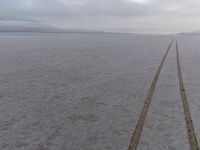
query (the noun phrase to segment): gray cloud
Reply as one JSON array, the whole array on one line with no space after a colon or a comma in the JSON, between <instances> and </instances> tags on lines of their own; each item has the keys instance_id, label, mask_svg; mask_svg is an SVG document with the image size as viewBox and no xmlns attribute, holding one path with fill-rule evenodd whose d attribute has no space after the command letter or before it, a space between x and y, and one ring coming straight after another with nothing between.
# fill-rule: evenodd
<instances>
[{"instance_id":1,"label":"gray cloud","mask_svg":"<svg viewBox=\"0 0 200 150\"><path fill-rule=\"evenodd\" d=\"M156 10L156 8L152 8L147 5L146 5L132 1L126 0L100 0L102 1L96 0L14 0L6 1L4 0L0 2L0 13L2 14L15 15L22 15L26 16L27 15L33 17L46 16L50 15L55 16L59 15L64 16L83 16L92 15L90 16L96 15L101 16L106 15L104 16L110 15L114 16L119 15L134 15L132 16L147 14L152 12Z\"/></svg>"},{"instance_id":2,"label":"gray cloud","mask_svg":"<svg viewBox=\"0 0 200 150\"><path fill-rule=\"evenodd\" d=\"M199 11L200 2L197 0L139 0L8 0L0 0L0 21L7 21L11 20L22 21L38 21L44 23L49 24L60 27L67 28L93 29L98 30L103 30L127 32L160 32L164 33L171 32L177 32L187 30L198 30L198 25L200 25L200 21L196 20L199 16L200 10ZM181 27L183 22L187 28Z\"/></svg>"}]
</instances>

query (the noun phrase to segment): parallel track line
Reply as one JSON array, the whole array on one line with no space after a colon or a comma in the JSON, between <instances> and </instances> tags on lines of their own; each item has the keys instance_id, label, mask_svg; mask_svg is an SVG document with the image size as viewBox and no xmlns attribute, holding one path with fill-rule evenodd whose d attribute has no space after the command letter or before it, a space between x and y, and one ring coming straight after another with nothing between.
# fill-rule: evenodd
<instances>
[{"instance_id":1,"label":"parallel track line","mask_svg":"<svg viewBox=\"0 0 200 150\"><path fill-rule=\"evenodd\" d=\"M140 115L139 119L135 128L129 145L128 150L136 150L138 146L139 141L141 136L142 130L145 122L146 116L148 112L149 106L150 106L153 95L156 85L157 82L162 68L165 60L170 49L173 42L174 41L172 41L169 46L160 63L155 75L151 84L151 86L148 92L144 105Z\"/></svg>"},{"instance_id":2,"label":"parallel track line","mask_svg":"<svg viewBox=\"0 0 200 150\"><path fill-rule=\"evenodd\" d=\"M182 100L183 107L185 118L186 127L187 127L188 138L190 146L190 150L199 150L197 139L195 133L195 131L193 125L191 116L188 103L185 90L183 81L181 69L179 55L178 44L176 40L176 48L177 64L178 76L179 80L180 92Z\"/></svg>"}]
</instances>

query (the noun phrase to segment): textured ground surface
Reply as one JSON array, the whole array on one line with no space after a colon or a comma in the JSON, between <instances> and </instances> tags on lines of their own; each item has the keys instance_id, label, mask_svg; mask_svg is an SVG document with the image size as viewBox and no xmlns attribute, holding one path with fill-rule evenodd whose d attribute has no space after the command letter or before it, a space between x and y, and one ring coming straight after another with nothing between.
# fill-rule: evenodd
<instances>
[{"instance_id":1,"label":"textured ground surface","mask_svg":"<svg viewBox=\"0 0 200 150\"><path fill-rule=\"evenodd\" d=\"M165 36L137 36L121 34L96 34L53 34L39 35L35 34L33 35L0 35L0 149L7 150L122 150L127 149L134 128L144 103L145 97L156 70L164 53L172 38ZM188 149L188 143L181 101L179 93L176 67L175 52L174 44L164 66L152 101L139 145L139 150L148 149L160 150L163 149L176 149L181 146L179 149ZM181 61L183 68L183 75L187 92L198 140L200 140L199 113L200 104L199 99L200 82L199 78L200 54L198 50L200 46L198 38L191 38L179 37Z\"/></svg>"},{"instance_id":2,"label":"textured ground surface","mask_svg":"<svg viewBox=\"0 0 200 150\"><path fill-rule=\"evenodd\" d=\"M184 150L189 150L189 144L187 136L187 131L184 116L182 102L179 89L179 80L178 82L176 59L175 42L172 46L164 65L155 91L154 97L151 104L146 120L144 128L139 146L139 150L177 150L179 149Z\"/></svg>"},{"instance_id":3,"label":"textured ground surface","mask_svg":"<svg viewBox=\"0 0 200 150\"><path fill-rule=\"evenodd\" d=\"M177 37L177 38L179 42L180 56L181 57L180 60L182 64L183 79L185 82L186 93L188 98L188 101L190 109L191 115L197 138L197 139L200 145L200 67L199 69L200 63L200 40L199 36L186 36L188 37L182 36Z\"/></svg>"}]
</instances>

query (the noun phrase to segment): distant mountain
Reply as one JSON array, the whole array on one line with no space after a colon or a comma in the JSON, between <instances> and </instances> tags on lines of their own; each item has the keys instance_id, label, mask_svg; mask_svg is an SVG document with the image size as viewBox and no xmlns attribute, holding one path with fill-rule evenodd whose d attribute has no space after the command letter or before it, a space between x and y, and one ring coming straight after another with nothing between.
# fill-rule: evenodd
<instances>
[{"instance_id":1,"label":"distant mountain","mask_svg":"<svg viewBox=\"0 0 200 150\"><path fill-rule=\"evenodd\" d=\"M26 32L43 33L103 33L105 32L97 31L84 30L74 29L62 29L58 28L45 24L39 22L34 20L28 19L24 19L5 16L0 16L0 32Z\"/></svg>"},{"instance_id":2,"label":"distant mountain","mask_svg":"<svg viewBox=\"0 0 200 150\"><path fill-rule=\"evenodd\" d=\"M59 32L60 30L54 27L37 22L37 21L25 19L22 19L11 17L0 16L0 32Z\"/></svg>"},{"instance_id":3,"label":"distant mountain","mask_svg":"<svg viewBox=\"0 0 200 150\"><path fill-rule=\"evenodd\" d=\"M36 26L30 25L32 26L20 25L4 25L0 24L0 32L61 32L61 30L59 30L59 29L47 26Z\"/></svg>"},{"instance_id":4,"label":"distant mountain","mask_svg":"<svg viewBox=\"0 0 200 150\"><path fill-rule=\"evenodd\" d=\"M175 35L200 35L200 31L195 31L191 32L184 32L178 33Z\"/></svg>"},{"instance_id":5,"label":"distant mountain","mask_svg":"<svg viewBox=\"0 0 200 150\"><path fill-rule=\"evenodd\" d=\"M99 31L86 30L72 29L64 29L53 27L48 25L34 24L19 24L21 25L17 24L1 24L0 22L0 32L25 32L42 33L105 33L107 32Z\"/></svg>"}]
</instances>

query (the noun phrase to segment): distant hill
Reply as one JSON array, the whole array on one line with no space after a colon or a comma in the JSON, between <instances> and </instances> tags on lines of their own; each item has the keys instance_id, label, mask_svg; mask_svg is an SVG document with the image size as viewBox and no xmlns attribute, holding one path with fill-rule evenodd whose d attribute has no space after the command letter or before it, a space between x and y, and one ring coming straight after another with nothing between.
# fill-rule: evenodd
<instances>
[{"instance_id":1,"label":"distant hill","mask_svg":"<svg viewBox=\"0 0 200 150\"><path fill-rule=\"evenodd\" d=\"M178 33L175 35L200 35L200 31L195 31L191 32L184 32Z\"/></svg>"},{"instance_id":2,"label":"distant hill","mask_svg":"<svg viewBox=\"0 0 200 150\"><path fill-rule=\"evenodd\" d=\"M43 24L34 20L22 19L10 17L1 17L0 15L0 32L27 32L44 33L103 33L105 32L97 31L84 30L74 29L62 29L58 28L45 24Z\"/></svg>"},{"instance_id":3,"label":"distant hill","mask_svg":"<svg viewBox=\"0 0 200 150\"><path fill-rule=\"evenodd\" d=\"M0 32L26 32L43 33L105 33L107 32L99 31L86 30L72 29L62 29L54 27L48 25L44 26L46 25L39 26L41 25L13 25L8 24L10 25L2 25L0 22Z\"/></svg>"},{"instance_id":4,"label":"distant hill","mask_svg":"<svg viewBox=\"0 0 200 150\"><path fill-rule=\"evenodd\" d=\"M47 26L48 27L42 26L33 26L17 25L7 25L5 26L0 24L0 32L61 32L61 30L59 30L59 29Z\"/></svg>"}]
</instances>

